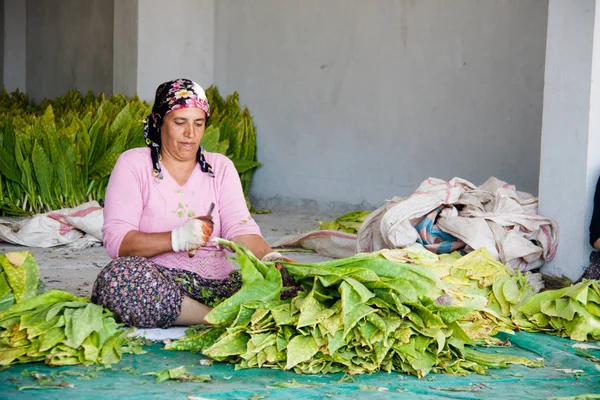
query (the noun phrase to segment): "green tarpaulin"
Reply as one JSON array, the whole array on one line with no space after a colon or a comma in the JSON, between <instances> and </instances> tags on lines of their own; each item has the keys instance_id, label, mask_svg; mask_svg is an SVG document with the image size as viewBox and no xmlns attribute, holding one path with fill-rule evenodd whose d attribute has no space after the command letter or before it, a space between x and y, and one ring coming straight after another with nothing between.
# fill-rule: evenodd
<instances>
[{"instance_id":1,"label":"green tarpaulin","mask_svg":"<svg viewBox=\"0 0 600 400\"><path fill-rule=\"evenodd\" d=\"M430 399L445 398L468 399L542 399L600 393L600 363L589 356L600 358L600 350L572 348L577 342L548 335L519 332L515 335L501 335L502 340L508 338L514 346L509 348L485 348L480 350L522 355L530 358L541 357L545 358L545 368L531 368L515 365L505 369L489 369L489 375L454 376L443 374L431 374L423 379L396 373L379 373L349 377L342 374L318 375L299 375L293 372L265 369L234 370L232 365L220 363L204 366L199 361L205 358L197 354L163 350L162 343L146 347L149 353L141 355L125 355L122 361L109 369L82 366L50 367L40 363L16 365L0 372L0 398L13 399L170 399L293 399L359 398L380 399L398 398ZM204 383L168 381L157 383L155 376L142 374L175 368L183 365L191 374L210 374L213 381ZM64 381L65 388L35 388L41 381L31 376L33 372L44 375L56 384Z\"/></svg>"}]
</instances>

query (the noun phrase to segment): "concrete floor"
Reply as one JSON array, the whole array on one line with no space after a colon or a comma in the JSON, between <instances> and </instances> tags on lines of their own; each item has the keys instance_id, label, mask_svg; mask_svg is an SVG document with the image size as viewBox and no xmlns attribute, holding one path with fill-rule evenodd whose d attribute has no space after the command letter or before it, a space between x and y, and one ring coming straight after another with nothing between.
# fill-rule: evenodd
<instances>
[{"instance_id":1,"label":"concrete floor","mask_svg":"<svg viewBox=\"0 0 600 400\"><path fill-rule=\"evenodd\" d=\"M38 263L40 271L40 278L46 289L57 289L66 291L81 297L90 297L93 283L99 271L111 260L103 247L94 247L83 250L72 251L66 247L44 248L30 248L0 242L0 253L29 249ZM301 211L297 209L280 209L269 214L258 214L252 215L259 225L267 243L272 243L283 237L317 229L319 221L329 220L337 218L339 214L318 213L310 211ZM309 263L328 259L315 253L284 253L288 256L299 262Z\"/></svg>"}]
</instances>

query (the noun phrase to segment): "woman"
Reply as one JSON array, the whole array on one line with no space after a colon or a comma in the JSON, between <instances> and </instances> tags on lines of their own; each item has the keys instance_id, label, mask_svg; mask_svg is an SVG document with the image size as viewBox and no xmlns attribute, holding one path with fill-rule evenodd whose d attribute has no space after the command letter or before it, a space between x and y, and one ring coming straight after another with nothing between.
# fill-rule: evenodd
<instances>
[{"instance_id":1,"label":"woman","mask_svg":"<svg viewBox=\"0 0 600 400\"><path fill-rule=\"evenodd\" d=\"M162 83L157 89L153 108L144 125L144 133L148 147L128 150L119 157L112 172L105 196L103 240L108 253L114 260L101 271L93 287L92 301L108 308L123 322L132 326L148 328L201 324L214 303L232 295L241 287L240 275L227 260L223 251L211 244L210 237L222 237L244 246L260 259L273 261L282 257L266 244L257 225L247 209L240 181L233 163L221 154L203 152L200 143L211 111L203 88L186 78Z\"/></svg>"},{"instance_id":2,"label":"woman","mask_svg":"<svg viewBox=\"0 0 600 400\"><path fill-rule=\"evenodd\" d=\"M599 179L596 186L593 207L593 213L589 229L590 237L590 244L596 251L593 251L590 255L590 263L589 265L580 279L600 279L600 254L598 251L600 251L600 179Z\"/></svg>"}]
</instances>

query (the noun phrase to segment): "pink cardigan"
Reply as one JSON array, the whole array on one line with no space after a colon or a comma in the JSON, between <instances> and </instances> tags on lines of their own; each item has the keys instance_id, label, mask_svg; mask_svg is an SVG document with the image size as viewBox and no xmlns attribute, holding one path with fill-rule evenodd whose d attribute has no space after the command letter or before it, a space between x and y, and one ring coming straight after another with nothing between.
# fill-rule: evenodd
<instances>
[{"instance_id":1,"label":"pink cardigan","mask_svg":"<svg viewBox=\"0 0 600 400\"><path fill-rule=\"evenodd\" d=\"M198 164L187 181L182 187L173 179L162 165L163 180L154 177L149 148L136 148L124 152L118 159L111 175L105 197L103 235L104 246L111 257L116 258L124 236L132 229L148 233L170 231L182 225L191 217L206 215L212 201L216 204L212 214L214 225L213 237L219 237L229 240L237 236L249 234L261 234L259 227L252 218L246 205L239 177L232 162L225 156L215 153L205 153L206 161L212 165L215 177L211 177L206 173L202 172ZM225 279L233 269L232 265L226 260L224 251L210 245L199 249L194 258L189 258L187 252L171 252L158 255L151 259L158 264L170 268L179 268L195 272L207 279Z\"/></svg>"}]
</instances>

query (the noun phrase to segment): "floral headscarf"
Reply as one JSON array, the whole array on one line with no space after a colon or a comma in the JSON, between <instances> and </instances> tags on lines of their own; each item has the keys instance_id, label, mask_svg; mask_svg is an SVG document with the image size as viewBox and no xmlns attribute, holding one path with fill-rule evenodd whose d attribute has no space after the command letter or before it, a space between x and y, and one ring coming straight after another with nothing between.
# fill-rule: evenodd
<instances>
[{"instance_id":1,"label":"floral headscarf","mask_svg":"<svg viewBox=\"0 0 600 400\"><path fill-rule=\"evenodd\" d=\"M204 90L196 83L188 79L178 79L162 83L157 89L154 103L151 114L147 116L144 122L144 135L146 139L146 144L151 150L151 156L153 167L153 174L161 180L163 177L159 163L160 157L161 138L160 128L165 117L171 111L184 108L199 108L205 111L207 122L210 114L210 108ZM212 168L206 161L203 152L203 147L200 147L197 154L197 160L201 167L202 171L208 173L211 177L215 177Z\"/></svg>"}]
</instances>

